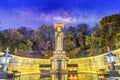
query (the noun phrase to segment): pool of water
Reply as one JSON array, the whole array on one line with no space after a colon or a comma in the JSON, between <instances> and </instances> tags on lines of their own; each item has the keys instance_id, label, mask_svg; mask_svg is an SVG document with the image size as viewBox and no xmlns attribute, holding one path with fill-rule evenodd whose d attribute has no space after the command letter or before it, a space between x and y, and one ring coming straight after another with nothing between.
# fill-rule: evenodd
<instances>
[{"instance_id":1,"label":"pool of water","mask_svg":"<svg viewBox=\"0 0 120 80\"><path fill-rule=\"evenodd\" d=\"M38 74L23 74L25 75L21 75L20 80L99 80L97 74L83 74L69 75L64 75L63 74L64 78L60 78L60 77L58 74L57 77L59 78L55 79L55 77L54 79L55 75L51 77L45 77L41 76ZM18 78L18 80L19 80L19 79Z\"/></svg>"}]
</instances>

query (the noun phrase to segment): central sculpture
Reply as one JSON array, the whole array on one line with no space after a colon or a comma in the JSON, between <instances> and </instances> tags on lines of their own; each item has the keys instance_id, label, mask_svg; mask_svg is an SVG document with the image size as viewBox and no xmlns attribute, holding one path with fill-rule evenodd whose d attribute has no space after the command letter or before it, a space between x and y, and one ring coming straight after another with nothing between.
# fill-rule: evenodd
<instances>
[{"instance_id":1,"label":"central sculpture","mask_svg":"<svg viewBox=\"0 0 120 80\"><path fill-rule=\"evenodd\" d=\"M60 27L60 23L58 27L58 24L55 24L54 27L58 29L57 30L55 33L55 51L63 51L63 37L64 35L62 31L60 30L64 27L61 27L65 25L61 25Z\"/></svg>"},{"instance_id":2,"label":"central sculpture","mask_svg":"<svg viewBox=\"0 0 120 80\"><path fill-rule=\"evenodd\" d=\"M52 64L51 71L50 70L51 74L60 75L66 73L67 73L67 68L66 70L67 64L67 62L69 58L67 56L66 58L65 51L63 49L63 41L64 35L62 29L64 28L64 24L59 24L61 23L57 24L54 24L54 28L56 29L55 36L55 51L53 51L53 55L51 58L50 56L51 66ZM55 76L55 80L64 80L65 77L63 76L62 78L62 76L58 78L59 77Z\"/></svg>"}]
</instances>

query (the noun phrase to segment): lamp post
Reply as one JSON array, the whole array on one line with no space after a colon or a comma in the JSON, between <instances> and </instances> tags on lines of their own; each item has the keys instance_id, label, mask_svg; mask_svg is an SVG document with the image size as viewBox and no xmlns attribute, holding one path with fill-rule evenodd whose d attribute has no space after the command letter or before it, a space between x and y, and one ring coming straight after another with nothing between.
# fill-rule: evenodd
<instances>
[{"instance_id":1,"label":"lamp post","mask_svg":"<svg viewBox=\"0 0 120 80\"><path fill-rule=\"evenodd\" d=\"M110 47L108 47L108 54L106 56L108 62L110 67L110 76L115 77L119 75L117 71L115 71L115 65L114 67L115 61L115 57L116 55L112 53L111 54Z\"/></svg>"},{"instance_id":2,"label":"lamp post","mask_svg":"<svg viewBox=\"0 0 120 80\"><path fill-rule=\"evenodd\" d=\"M7 71L7 67L9 63L9 61L11 57L9 54L9 48L7 47L6 51L5 49L6 53L2 56L2 62L1 60L2 68L2 72L6 72Z\"/></svg>"}]
</instances>

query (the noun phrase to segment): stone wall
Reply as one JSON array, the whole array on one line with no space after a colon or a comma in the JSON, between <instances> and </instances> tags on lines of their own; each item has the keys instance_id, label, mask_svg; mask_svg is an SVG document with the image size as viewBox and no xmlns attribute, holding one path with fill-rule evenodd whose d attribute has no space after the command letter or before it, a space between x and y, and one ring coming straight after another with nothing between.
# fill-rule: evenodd
<instances>
[{"instance_id":1,"label":"stone wall","mask_svg":"<svg viewBox=\"0 0 120 80\"><path fill-rule=\"evenodd\" d=\"M40 72L40 68L39 65L42 64L50 64L49 60L47 59L39 59L31 58L21 57L13 55L11 55L12 57L10 60L10 64L8 66L8 70L10 71L14 71L27 72L32 72L39 73ZM0 54L1 55L3 55L2 51Z\"/></svg>"},{"instance_id":2,"label":"stone wall","mask_svg":"<svg viewBox=\"0 0 120 80\"><path fill-rule=\"evenodd\" d=\"M27 58L15 56L12 56L12 57L9 67L10 72L11 71L16 70L22 72L38 72L36 73L40 72L40 66L39 68L40 64L50 64L50 63L48 59L41 59Z\"/></svg>"},{"instance_id":3,"label":"stone wall","mask_svg":"<svg viewBox=\"0 0 120 80\"><path fill-rule=\"evenodd\" d=\"M78 72L87 72L85 71L90 72L96 72L100 69L104 69L108 70L109 69L108 65L109 66L107 62L106 55L105 57L106 54L107 53L100 55L97 56L84 58L72 59L69 60L69 64L78 64L79 68L78 66ZM120 65L120 49L118 49L111 52L115 54L116 54L116 59L115 57L116 63L115 65Z\"/></svg>"},{"instance_id":4,"label":"stone wall","mask_svg":"<svg viewBox=\"0 0 120 80\"><path fill-rule=\"evenodd\" d=\"M20 57L13 55L12 56L9 66L8 70L11 71L18 70L16 71L25 72L35 72L37 73L41 71L39 70L44 68L40 68L39 65L42 64L50 64L50 63L49 59L40 59L30 58ZM88 71L92 72L91 71L95 72L102 68L103 69L108 69L108 64L105 56L106 54L107 53L97 56L84 58L71 59L67 62L70 64L78 64L79 68L78 66L78 72L87 72L85 71L90 72ZM116 49L118 50L112 51L112 53L116 54L116 65L119 65L120 63L120 49ZM3 54L2 52L1 54Z\"/></svg>"}]
</instances>

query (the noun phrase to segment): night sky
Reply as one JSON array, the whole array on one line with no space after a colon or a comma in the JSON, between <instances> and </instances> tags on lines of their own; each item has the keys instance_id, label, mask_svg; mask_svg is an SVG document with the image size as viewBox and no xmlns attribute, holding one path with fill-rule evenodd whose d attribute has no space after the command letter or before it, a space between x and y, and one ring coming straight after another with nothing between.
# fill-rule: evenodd
<instances>
[{"instance_id":1,"label":"night sky","mask_svg":"<svg viewBox=\"0 0 120 80\"><path fill-rule=\"evenodd\" d=\"M41 26L43 24L51 25L55 23L65 23L66 26L72 25L74 26L80 23L86 23L90 25L91 27L95 24L101 20L101 18L108 15L120 13L120 0L0 0L0 22L1 22L0 26L2 26L2 29L17 28L23 26L30 27L33 29L34 29Z\"/></svg>"}]
</instances>

